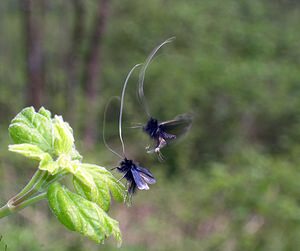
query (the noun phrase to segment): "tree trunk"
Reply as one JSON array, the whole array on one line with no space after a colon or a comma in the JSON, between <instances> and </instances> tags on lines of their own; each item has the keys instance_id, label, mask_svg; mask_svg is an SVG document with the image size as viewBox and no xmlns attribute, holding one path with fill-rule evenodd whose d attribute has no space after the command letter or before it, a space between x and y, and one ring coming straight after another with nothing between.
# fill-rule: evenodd
<instances>
[{"instance_id":1,"label":"tree trunk","mask_svg":"<svg viewBox=\"0 0 300 251\"><path fill-rule=\"evenodd\" d=\"M79 85L80 73L80 58L81 52L80 52L83 41L84 35L84 23L85 13L84 2L81 0L72 0L71 3L74 10L73 20L73 28L70 40L71 40L70 50L68 54L67 63L68 76L67 91L66 100L67 98L67 114L68 120L71 124L75 124L77 111L76 93L77 93Z\"/></svg>"},{"instance_id":2,"label":"tree trunk","mask_svg":"<svg viewBox=\"0 0 300 251\"><path fill-rule=\"evenodd\" d=\"M102 55L101 50L107 22L108 14L109 0L99 0L97 8L97 12L90 39L87 52L85 69L83 79L83 84L85 88L86 105L85 120L86 121L84 135L84 142L87 147L91 147L94 145L97 138L96 131L97 104L97 100L100 83L102 66Z\"/></svg>"},{"instance_id":3,"label":"tree trunk","mask_svg":"<svg viewBox=\"0 0 300 251\"><path fill-rule=\"evenodd\" d=\"M25 52L26 62L27 88L27 94L26 101L28 105L32 105L36 108L38 108L42 105L43 101L44 75L44 63L43 56L42 39L41 28L42 20L41 16L43 13L43 1L33 0L23 0L21 2L24 21Z\"/></svg>"}]
</instances>

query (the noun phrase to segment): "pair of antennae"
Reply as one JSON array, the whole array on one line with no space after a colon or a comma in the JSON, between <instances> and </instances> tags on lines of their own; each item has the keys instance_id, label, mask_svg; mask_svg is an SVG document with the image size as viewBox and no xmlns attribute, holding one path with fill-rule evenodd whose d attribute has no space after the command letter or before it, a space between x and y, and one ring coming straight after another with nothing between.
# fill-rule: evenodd
<instances>
[{"instance_id":1,"label":"pair of antennae","mask_svg":"<svg viewBox=\"0 0 300 251\"><path fill-rule=\"evenodd\" d=\"M121 100L119 118L119 135L122 147L122 150L123 156L115 151L110 147L106 141L105 136L105 132L106 116L108 108L113 99L117 99L120 100L120 97L116 96L111 97L105 108L103 124L103 132L102 137L103 135L103 141L106 147L113 153L117 156L122 159L125 158L126 154L125 153L125 147L122 135L122 120L124 101L126 88L130 77L134 70L142 64L137 64L132 68L128 74L124 83L121 95Z\"/></svg>"},{"instance_id":2,"label":"pair of antennae","mask_svg":"<svg viewBox=\"0 0 300 251\"><path fill-rule=\"evenodd\" d=\"M143 106L146 113L149 118L151 117L148 104L144 94L144 85L145 73L147 68L153 59L158 50L164 45L171 42L175 39L175 37L171 37L163 42L155 48L152 51L146 60L140 72L139 77L138 91L138 95L140 102Z\"/></svg>"},{"instance_id":3,"label":"pair of antennae","mask_svg":"<svg viewBox=\"0 0 300 251\"><path fill-rule=\"evenodd\" d=\"M104 143L107 148L108 149L117 156L122 159L125 158L125 147L122 135L122 121L124 102L126 88L130 77L134 70L142 64L137 64L131 69L126 78L123 87L121 95L121 100L119 118L119 135L122 147L123 156L112 149L107 143L105 139L105 130L106 116L108 108L113 99L117 99L120 100L120 97L116 96L111 97L105 108L103 126L103 135L102 133ZM164 45L171 42L175 39L175 37L171 37L163 42L155 48L154 49L150 54L146 60L140 72L139 76L139 80L138 95L140 102L143 106L148 117L151 117L149 110L148 104L145 97L143 88L145 75L146 70L155 55L160 48Z\"/></svg>"}]
</instances>

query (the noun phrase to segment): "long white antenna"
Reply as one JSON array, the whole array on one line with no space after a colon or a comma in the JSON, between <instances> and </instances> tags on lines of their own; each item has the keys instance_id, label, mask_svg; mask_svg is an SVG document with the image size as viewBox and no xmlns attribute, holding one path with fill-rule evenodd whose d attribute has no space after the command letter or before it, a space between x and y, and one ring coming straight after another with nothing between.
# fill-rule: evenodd
<instances>
[{"instance_id":1,"label":"long white antenna","mask_svg":"<svg viewBox=\"0 0 300 251\"><path fill-rule=\"evenodd\" d=\"M119 116L119 135L122 146L123 154L125 158L125 149L124 142L122 136L122 117L123 111L124 99L126 87L129 79L132 73L137 67L141 65L142 64L137 64L132 68L128 74L124 83L122 92L121 97L120 113Z\"/></svg>"},{"instance_id":2,"label":"long white antenna","mask_svg":"<svg viewBox=\"0 0 300 251\"><path fill-rule=\"evenodd\" d=\"M104 144L108 150L109 150L117 156L122 159L123 157L118 153L111 148L106 141L105 136L106 120L106 116L108 108L110 104L113 100L114 99L116 99L120 101L120 97L118 96L111 96L107 104L106 105L104 113L103 124L103 128L102 135Z\"/></svg>"},{"instance_id":3,"label":"long white antenna","mask_svg":"<svg viewBox=\"0 0 300 251\"><path fill-rule=\"evenodd\" d=\"M144 87L143 89L144 84L145 72L147 68L151 62L153 58L159 49L164 45L171 42L175 39L175 37L171 37L163 42L155 48L153 50L148 57L145 62L140 72L139 77L139 83L138 92L140 101L142 104L148 117L151 117L149 110L148 104L145 97L144 92Z\"/></svg>"}]
</instances>

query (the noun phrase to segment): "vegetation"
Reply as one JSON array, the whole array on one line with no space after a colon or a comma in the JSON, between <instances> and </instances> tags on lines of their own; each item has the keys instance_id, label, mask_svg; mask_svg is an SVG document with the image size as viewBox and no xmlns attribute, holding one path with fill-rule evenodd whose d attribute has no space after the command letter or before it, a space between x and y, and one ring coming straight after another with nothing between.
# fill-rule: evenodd
<instances>
[{"instance_id":1,"label":"vegetation","mask_svg":"<svg viewBox=\"0 0 300 251\"><path fill-rule=\"evenodd\" d=\"M30 95L30 73L28 66L28 30L33 28L28 25L25 6L16 1L4 1L0 3L1 16L0 99L0 154L1 158L0 179L0 203L3 204L23 187L34 172L31 162L8 153L6 146L12 143L6 131L11 120L26 105L45 106L55 114L62 114L73 127L78 149L88 162L114 167L119 161L104 147L102 139L102 123L104 107L111 95L119 95L126 75L133 65L143 62L153 48L168 37L176 36L176 41L163 48L147 70L145 80L145 93L154 116L165 120L187 111L196 113L192 129L183 140L162 150L167 161L160 164L155 156L145 154L144 148L148 142L142 132L136 129L130 129L131 123L145 122L145 115L136 98L136 88L137 76L133 76L128 85L124 111L124 137L127 151L145 167L150 169L158 182L148 191L138 191L130 208L116 204L111 205L110 216L118 220L123 234L122 250L234 250L288 251L299 250L300 218L299 210L300 118L299 114L300 100L299 70L300 64L300 46L299 42L300 6L298 2L290 0L236 1L232 0L196 1L129 1L69 1L51 2L45 0L41 6L32 0L29 6L34 7L35 28L41 50L36 57L41 58L41 89L37 97ZM107 242L103 247L66 231L50 214L47 204L43 202L2 220L0 249L7 244L9 250L115 250L114 243ZM118 107L112 107L107 117L107 140L114 149L120 149L118 138L117 117ZM101 4L107 4L107 12L101 12ZM96 36L99 48L92 41ZM91 51L98 56L91 60ZM95 18L102 15L102 22ZM98 30L99 24L106 26Z\"/></svg>"}]
</instances>

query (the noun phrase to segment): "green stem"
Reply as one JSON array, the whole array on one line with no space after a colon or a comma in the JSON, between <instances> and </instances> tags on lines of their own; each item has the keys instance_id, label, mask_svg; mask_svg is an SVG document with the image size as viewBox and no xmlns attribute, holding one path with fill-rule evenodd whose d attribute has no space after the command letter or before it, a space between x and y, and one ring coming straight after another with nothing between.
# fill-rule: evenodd
<instances>
[{"instance_id":1,"label":"green stem","mask_svg":"<svg viewBox=\"0 0 300 251\"><path fill-rule=\"evenodd\" d=\"M45 190L47 190L48 186L54 182L64 177L68 172L62 172L53 176L49 175L49 173L45 171L37 170L32 178L26 186L22 189L20 193L19 193L8 201L6 205L0 208L0 219L24 208L27 206L47 197Z\"/></svg>"},{"instance_id":2,"label":"green stem","mask_svg":"<svg viewBox=\"0 0 300 251\"><path fill-rule=\"evenodd\" d=\"M38 192L42 192L43 191L39 191L44 184L46 183L47 179L49 176L48 172L38 170L30 181L21 192L9 200L8 203L13 206L17 206L24 201L29 199L32 196Z\"/></svg>"},{"instance_id":3,"label":"green stem","mask_svg":"<svg viewBox=\"0 0 300 251\"><path fill-rule=\"evenodd\" d=\"M12 205L9 201L4 207L0 208L0 219L18 211L19 211L24 208L41 200L47 198L47 193L45 192L39 194L24 201L23 201L16 206Z\"/></svg>"},{"instance_id":4,"label":"green stem","mask_svg":"<svg viewBox=\"0 0 300 251\"><path fill-rule=\"evenodd\" d=\"M10 214L15 211L15 208L19 208L20 204L21 205L30 199L30 196L33 196L44 183L45 179L48 175L46 171L42 171L38 169L33 176L27 185L16 195L8 201L6 205L1 208L0 209L0 218L4 217Z\"/></svg>"},{"instance_id":5,"label":"green stem","mask_svg":"<svg viewBox=\"0 0 300 251\"><path fill-rule=\"evenodd\" d=\"M47 192L43 192L35 196L28 199L29 200L24 201L21 203L16 207L14 207L14 211L13 212L19 211L20 210L26 207L39 201L47 198Z\"/></svg>"},{"instance_id":6,"label":"green stem","mask_svg":"<svg viewBox=\"0 0 300 251\"><path fill-rule=\"evenodd\" d=\"M61 172L56 174L56 175L48 177L46 181L41 187L41 189L45 190L46 189L53 183L61 179L65 176L66 176L68 172L64 171Z\"/></svg>"},{"instance_id":7,"label":"green stem","mask_svg":"<svg viewBox=\"0 0 300 251\"><path fill-rule=\"evenodd\" d=\"M9 208L7 204L6 205L0 208L0 219L11 214L10 208Z\"/></svg>"},{"instance_id":8,"label":"green stem","mask_svg":"<svg viewBox=\"0 0 300 251\"><path fill-rule=\"evenodd\" d=\"M15 201L17 201L23 197L25 196L26 198L26 194L35 188L37 188L34 190L38 190L40 188L37 186L42 185L42 181L44 180L47 175L48 177L48 173L47 171L43 171L39 169L35 172L35 174L34 175L26 186L15 196L10 200Z\"/></svg>"}]
</instances>

